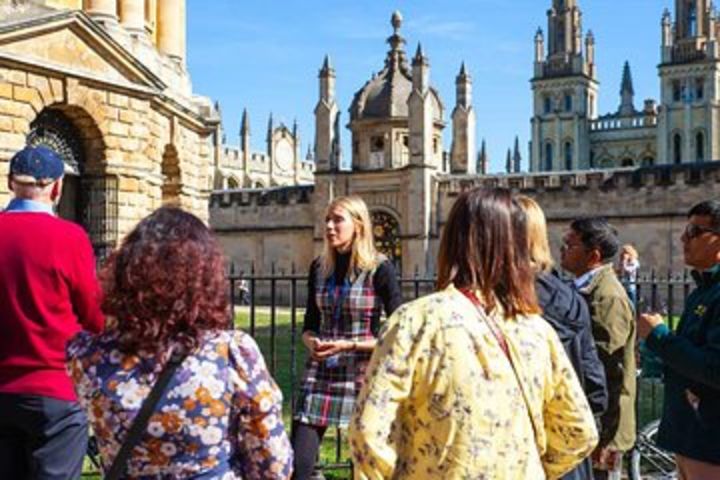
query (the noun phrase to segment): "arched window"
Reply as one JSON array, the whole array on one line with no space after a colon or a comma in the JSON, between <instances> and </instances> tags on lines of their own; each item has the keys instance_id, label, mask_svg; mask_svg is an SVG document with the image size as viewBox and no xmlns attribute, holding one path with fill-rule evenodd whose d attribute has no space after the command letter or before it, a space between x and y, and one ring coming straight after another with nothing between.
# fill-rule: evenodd
<instances>
[{"instance_id":1,"label":"arched window","mask_svg":"<svg viewBox=\"0 0 720 480\"><path fill-rule=\"evenodd\" d=\"M240 188L239 186L239 182L233 177L229 177L227 185L228 189L236 189Z\"/></svg>"},{"instance_id":2,"label":"arched window","mask_svg":"<svg viewBox=\"0 0 720 480\"><path fill-rule=\"evenodd\" d=\"M680 134L675 134L673 137L673 160L675 164L680 164L682 161L682 138Z\"/></svg>"},{"instance_id":3,"label":"arched window","mask_svg":"<svg viewBox=\"0 0 720 480\"><path fill-rule=\"evenodd\" d=\"M568 141L569 142L565 142L564 147L565 169L569 171L573 170L573 148L572 143Z\"/></svg>"},{"instance_id":4,"label":"arched window","mask_svg":"<svg viewBox=\"0 0 720 480\"><path fill-rule=\"evenodd\" d=\"M653 166L655 162L654 163L654 158L650 156L646 156L648 157L643 158L642 162L642 166L646 167Z\"/></svg>"},{"instance_id":5,"label":"arched window","mask_svg":"<svg viewBox=\"0 0 720 480\"><path fill-rule=\"evenodd\" d=\"M383 211L374 211L370 213L373 226L373 236L376 249L392 261L398 272L401 272L402 251L399 224L396 218L392 215Z\"/></svg>"},{"instance_id":6,"label":"arched window","mask_svg":"<svg viewBox=\"0 0 720 480\"><path fill-rule=\"evenodd\" d=\"M624 167L632 167L634 166L634 162L633 159L628 157L629 158L624 158L621 163L621 166Z\"/></svg>"},{"instance_id":7,"label":"arched window","mask_svg":"<svg viewBox=\"0 0 720 480\"><path fill-rule=\"evenodd\" d=\"M591 169L596 168L595 156L595 152L591 150L590 152L590 156L589 160L590 166Z\"/></svg>"},{"instance_id":8,"label":"arched window","mask_svg":"<svg viewBox=\"0 0 720 480\"><path fill-rule=\"evenodd\" d=\"M553 171L553 146L551 142L547 142L545 146L544 171Z\"/></svg>"},{"instance_id":9,"label":"arched window","mask_svg":"<svg viewBox=\"0 0 720 480\"><path fill-rule=\"evenodd\" d=\"M573 105L572 97L570 94L566 94L564 98L565 106L565 111L568 112L572 111Z\"/></svg>"},{"instance_id":10,"label":"arched window","mask_svg":"<svg viewBox=\"0 0 720 480\"><path fill-rule=\"evenodd\" d=\"M544 113L547 114L551 113L552 107L552 101L550 97L551 96L545 96L544 99Z\"/></svg>"},{"instance_id":11,"label":"arched window","mask_svg":"<svg viewBox=\"0 0 720 480\"><path fill-rule=\"evenodd\" d=\"M53 109L44 109L30 125L30 129L26 141L29 146L46 146L57 152L63 160L66 166L66 173L63 183L63 189L58 209L59 214L62 218L82 224L83 211L81 185L80 177L83 173L85 161L85 150L80 132L71 121L69 117L59 110Z\"/></svg>"},{"instance_id":12,"label":"arched window","mask_svg":"<svg viewBox=\"0 0 720 480\"><path fill-rule=\"evenodd\" d=\"M696 162L703 162L705 159L705 141L703 132L699 131L701 132L697 132L695 140L696 144Z\"/></svg>"}]
</instances>

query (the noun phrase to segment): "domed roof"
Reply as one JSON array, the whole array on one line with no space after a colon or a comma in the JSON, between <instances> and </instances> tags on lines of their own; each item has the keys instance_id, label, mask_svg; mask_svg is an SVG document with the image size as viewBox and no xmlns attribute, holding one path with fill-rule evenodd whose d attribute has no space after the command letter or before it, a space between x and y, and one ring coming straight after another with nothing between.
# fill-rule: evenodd
<instances>
[{"instance_id":1,"label":"domed roof","mask_svg":"<svg viewBox=\"0 0 720 480\"><path fill-rule=\"evenodd\" d=\"M392 14L391 23L395 32L387 40L391 47L387 55L384 68L373 76L354 96L350 109L351 120L374 118L408 117L408 99L412 91L412 73L409 67L404 49L405 40L399 33L402 22L402 16L397 11ZM436 121L442 121L443 106L437 91L431 87L431 91L434 101L433 109Z\"/></svg>"}]
</instances>

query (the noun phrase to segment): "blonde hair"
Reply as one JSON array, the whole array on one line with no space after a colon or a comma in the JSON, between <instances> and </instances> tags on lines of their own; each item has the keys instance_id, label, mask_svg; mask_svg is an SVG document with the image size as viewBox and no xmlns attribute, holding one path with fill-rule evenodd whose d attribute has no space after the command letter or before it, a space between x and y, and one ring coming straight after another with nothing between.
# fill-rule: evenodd
<instances>
[{"instance_id":1,"label":"blonde hair","mask_svg":"<svg viewBox=\"0 0 720 480\"><path fill-rule=\"evenodd\" d=\"M538 272L548 272L553 268L554 264L549 244L546 218L542 209L536 201L529 197L520 194L516 199L518 203L525 213L526 217L528 248L532 265Z\"/></svg>"},{"instance_id":2,"label":"blonde hair","mask_svg":"<svg viewBox=\"0 0 720 480\"><path fill-rule=\"evenodd\" d=\"M639 255L637 251L633 245L629 244L626 244L622 246L621 250L621 254L623 253L627 253L630 257L631 259L636 260L638 259Z\"/></svg>"},{"instance_id":3,"label":"blonde hair","mask_svg":"<svg viewBox=\"0 0 720 480\"><path fill-rule=\"evenodd\" d=\"M350 216L355 228L351 249L351 255L347 274L353 279L355 267L364 270L373 270L377 265L379 261L378 255L375 247L370 216L367 206L361 197L354 195L337 197L329 204L326 210L326 217L334 208L341 208ZM321 261L322 271L325 276L329 275L335 270L336 252L325 236Z\"/></svg>"}]
</instances>

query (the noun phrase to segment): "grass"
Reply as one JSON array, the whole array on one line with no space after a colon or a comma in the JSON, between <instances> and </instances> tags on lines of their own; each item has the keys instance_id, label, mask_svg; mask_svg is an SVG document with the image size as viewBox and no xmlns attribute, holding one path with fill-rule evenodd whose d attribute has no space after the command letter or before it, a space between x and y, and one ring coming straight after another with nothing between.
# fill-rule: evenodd
<instances>
[{"instance_id":1,"label":"grass","mask_svg":"<svg viewBox=\"0 0 720 480\"><path fill-rule=\"evenodd\" d=\"M256 308L254 332L251 323L249 307L243 307L236 310L236 327L253 335L268 364L268 367L283 393L283 419L289 434L291 423L291 407L297 387L297 383L302 378L307 352L301 340L302 320L304 312L301 308L296 310L296 325L294 341L293 340L292 315L288 309L278 309L275 314L275 362L271 362L273 349L272 317L269 308ZM320 451L320 463L326 466L332 466L349 462L349 453L346 442L341 438L339 452L337 446L339 432L335 429L329 429L326 433ZM345 468L327 469L324 474L328 480L350 478L350 472ZM293 345L295 349L295 361L293 373L292 353Z\"/></svg>"}]
</instances>

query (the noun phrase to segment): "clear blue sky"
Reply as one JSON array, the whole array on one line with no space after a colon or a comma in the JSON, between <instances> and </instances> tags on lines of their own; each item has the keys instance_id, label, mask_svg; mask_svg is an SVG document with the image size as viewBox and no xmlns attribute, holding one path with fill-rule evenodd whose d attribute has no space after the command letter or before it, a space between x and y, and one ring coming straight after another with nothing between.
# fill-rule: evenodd
<instances>
[{"instance_id":1,"label":"clear blue sky","mask_svg":"<svg viewBox=\"0 0 720 480\"><path fill-rule=\"evenodd\" d=\"M526 166L530 128L531 94L529 82L533 66L533 38L538 25L547 33L546 11L552 0L287 0L283 1L233 0L188 0L188 62L195 92L220 101L228 143L237 145L240 119L244 107L250 114L253 150L264 150L268 114L290 126L297 117L304 156L314 137L314 109L318 96L317 74L326 53L330 55L337 72L337 90L343 125L349 120L348 108L353 95L382 65L388 47L384 40L391 34L390 15L397 8L405 17L402 32L408 43L407 50L413 53L419 40L431 62L431 83L439 90L446 107L445 149L450 149L450 114L455 102L454 80L463 59L474 81L474 104L478 120L478 149L482 138L487 138L492 172L504 169L505 152L519 134L524 170ZM660 52L660 19L664 7L672 8L672 0L580 0L584 31L594 30L597 47L596 59L600 86L600 114L617 110L623 61L631 63L636 96L636 108L642 108L642 99L659 97L657 68ZM350 132L343 128L344 156L348 156Z\"/></svg>"}]
</instances>

